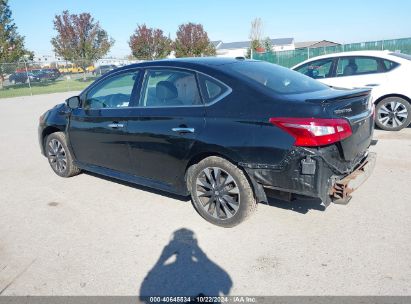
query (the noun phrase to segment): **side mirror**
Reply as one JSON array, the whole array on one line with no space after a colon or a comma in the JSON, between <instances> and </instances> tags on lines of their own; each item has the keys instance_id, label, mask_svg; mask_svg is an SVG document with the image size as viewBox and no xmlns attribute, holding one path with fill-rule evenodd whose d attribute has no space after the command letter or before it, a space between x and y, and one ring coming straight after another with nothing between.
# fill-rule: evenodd
<instances>
[{"instance_id":1,"label":"side mirror","mask_svg":"<svg viewBox=\"0 0 411 304\"><path fill-rule=\"evenodd\" d=\"M71 109L75 109L79 107L80 105L80 100L79 96L75 96L68 98L66 101L67 106Z\"/></svg>"}]
</instances>

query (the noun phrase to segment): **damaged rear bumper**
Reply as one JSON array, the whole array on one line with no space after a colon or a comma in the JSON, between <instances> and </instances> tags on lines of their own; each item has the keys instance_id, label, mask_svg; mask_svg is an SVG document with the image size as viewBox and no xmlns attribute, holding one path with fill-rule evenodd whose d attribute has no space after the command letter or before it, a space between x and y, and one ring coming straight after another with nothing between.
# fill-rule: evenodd
<instances>
[{"instance_id":1,"label":"damaged rear bumper","mask_svg":"<svg viewBox=\"0 0 411 304\"><path fill-rule=\"evenodd\" d=\"M360 164L361 165L350 174L341 179L334 181L333 185L330 190L329 194L332 200L347 200L350 196L350 194L354 191L366 181L371 174L374 169L376 162L376 153L370 152L364 161Z\"/></svg>"},{"instance_id":2,"label":"damaged rear bumper","mask_svg":"<svg viewBox=\"0 0 411 304\"><path fill-rule=\"evenodd\" d=\"M240 164L252 179L253 183L266 188L312 197L320 198L324 204L328 204L334 200L343 200L350 197L350 194L362 184L370 175L374 168L376 160L376 154L371 152L365 151L354 160L350 161L346 161L342 159L337 146L331 146L321 149L313 149L296 147L288 153L281 164L275 165L248 164L244 163Z\"/></svg>"}]
</instances>

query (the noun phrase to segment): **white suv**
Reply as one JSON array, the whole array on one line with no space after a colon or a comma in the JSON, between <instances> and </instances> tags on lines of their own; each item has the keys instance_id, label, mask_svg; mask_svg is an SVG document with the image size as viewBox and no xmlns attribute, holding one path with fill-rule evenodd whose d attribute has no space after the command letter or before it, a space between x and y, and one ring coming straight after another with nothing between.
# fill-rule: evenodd
<instances>
[{"instance_id":1,"label":"white suv","mask_svg":"<svg viewBox=\"0 0 411 304\"><path fill-rule=\"evenodd\" d=\"M332 87L349 89L365 87L372 88L372 96L373 100L376 105L376 123L381 129L395 131L400 130L410 124L411 118L411 56L409 55L387 51L357 51L353 52L336 53L316 57L303 62L291 68L292 69L318 80Z\"/></svg>"}]
</instances>

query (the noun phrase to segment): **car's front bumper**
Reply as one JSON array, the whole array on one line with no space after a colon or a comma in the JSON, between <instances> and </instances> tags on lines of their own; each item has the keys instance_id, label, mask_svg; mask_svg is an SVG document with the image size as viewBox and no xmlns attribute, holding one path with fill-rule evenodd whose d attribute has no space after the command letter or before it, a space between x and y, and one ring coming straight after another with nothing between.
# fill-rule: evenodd
<instances>
[{"instance_id":1,"label":"car's front bumper","mask_svg":"<svg viewBox=\"0 0 411 304\"><path fill-rule=\"evenodd\" d=\"M45 125L41 123L40 123L38 127L38 139L40 150L42 155L45 156L44 141L43 133L45 128Z\"/></svg>"}]
</instances>

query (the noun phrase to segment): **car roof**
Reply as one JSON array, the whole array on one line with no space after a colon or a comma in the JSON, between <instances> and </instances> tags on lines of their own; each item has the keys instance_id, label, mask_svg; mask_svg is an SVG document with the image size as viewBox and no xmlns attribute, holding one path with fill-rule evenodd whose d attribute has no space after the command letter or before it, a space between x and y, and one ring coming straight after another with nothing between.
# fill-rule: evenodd
<instances>
[{"instance_id":1,"label":"car roof","mask_svg":"<svg viewBox=\"0 0 411 304\"><path fill-rule=\"evenodd\" d=\"M164 59L160 60L146 61L123 66L115 69L105 74L106 78L110 75L121 71L130 69L134 68L157 67L165 67L184 68L196 70L200 72L204 72L210 68L216 70L223 71L220 67L228 64L232 64L240 62L258 62L258 60L249 60L242 57L235 58L223 57L186 57L188 58Z\"/></svg>"},{"instance_id":2,"label":"car roof","mask_svg":"<svg viewBox=\"0 0 411 304\"><path fill-rule=\"evenodd\" d=\"M236 59L237 58L225 57L188 57L186 58L182 58L168 59L156 61L156 62L160 62L164 63L165 62L177 64L181 64L188 63L200 65L216 66L234 63L239 61L240 60L244 60L244 58L240 57Z\"/></svg>"},{"instance_id":3,"label":"car roof","mask_svg":"<svg viewBox=\"0 0 411 304\"><path fill-rule=\"evenodd\" d=\"M197 66L218 66L235 63L241 61L255 61L253 60L246 60L243 58L215 57L189 57L185 58L165 59L160 60L150 61L146 61L139 63L128 65L125 67L130 68L134 67L155 66L172 66L179 67L192 66L190 67Z\"/></svg>"},{"instance_id":4,"label":"car roof","mask_svg":"<svg viewBox=\"0 0 411 304\"><path fill-rule=\"evenodd\" d=\"M393 61L401 63L409 63L409 61L399 57L391 55L394 52L387 50L380 51L372 50L368 50L366 51L352 51L346 52L332 53L324 55L313 57L304 61L300 63L299 63L291 68L292 69L296 68L304 64L312 61L315 60L331 58L339 57L356 56L368 56L375 57L392 60Z\"/></svg>"}]
</instances>

